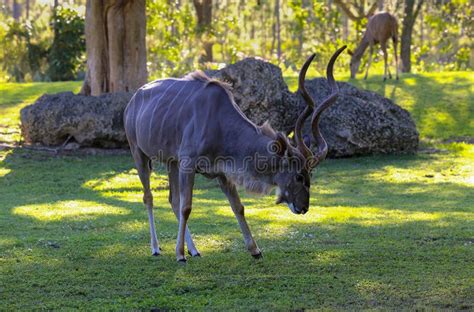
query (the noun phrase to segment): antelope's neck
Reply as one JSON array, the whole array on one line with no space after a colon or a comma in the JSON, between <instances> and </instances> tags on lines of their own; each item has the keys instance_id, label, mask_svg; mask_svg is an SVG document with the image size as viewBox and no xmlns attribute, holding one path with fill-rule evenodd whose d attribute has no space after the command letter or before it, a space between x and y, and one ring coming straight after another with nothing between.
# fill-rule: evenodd
<instances>
[{"instance_id":1,"label":"antelope's neck","mask_svg":"<svg viewBox=\"0 0 474 312\"><path fill-rule=\"evenodd\" d=\"M237 129L232 129L231 133L238 137L229 146L226 154L232 157L237 165L237 170L239 174L248 175L263 182L272 183L272 179L269 176L277 160L278 160L272 148L273 139L251 127L246 127L244 126Z\"/></svg>"},{"instance_id":2,"label":"antelope's neck","mask_svg":"<svg viewBox=\"0 0 474 312\"><path fill-rule=\"evenodd\" d=\"M364 36L362 39L362 40L355 50L353 56L354 60L360 60L362 57L369 44L369 40L367 38L365 34Z\"/></svg>"}]
</instances>

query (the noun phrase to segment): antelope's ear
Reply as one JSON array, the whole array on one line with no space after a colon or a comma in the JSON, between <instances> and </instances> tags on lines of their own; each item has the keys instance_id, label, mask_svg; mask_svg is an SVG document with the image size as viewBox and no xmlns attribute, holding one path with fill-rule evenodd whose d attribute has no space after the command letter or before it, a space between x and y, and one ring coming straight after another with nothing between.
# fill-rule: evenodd
<instances>
[{"instance_id":1,"label":"antelope's ear","mask_svg":"<svg viewBox=\"0 0 474 312\"><path fill-rule=\"evenodd\" d=\"M285 154L288 149L288 144L289 144L287 139L282 133L278 132L275 140L271 143L270 147L270 151L277 154L277 155L282 156Z\"/></svg>"},{"instance_id":2,"label":"antelope's ear","mask_svg":"<svg viewBox=\"0 0 474 312\"><path fill-rule=\"evenodd\" d=\"M347 53L352 56L353 54L352 50L347 50Z\"/></svg>"}]
</instances>

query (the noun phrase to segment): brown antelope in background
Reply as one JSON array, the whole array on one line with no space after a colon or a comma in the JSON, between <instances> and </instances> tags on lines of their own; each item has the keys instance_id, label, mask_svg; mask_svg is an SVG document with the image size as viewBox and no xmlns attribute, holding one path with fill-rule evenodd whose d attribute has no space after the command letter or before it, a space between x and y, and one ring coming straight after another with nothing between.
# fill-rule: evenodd
<instances>
[{"instance_id":1,"label":"brown antelope in background","mask_svg":"<svg viewBox=\"0 0 474 312\"><path fill-rule=\"evenodd\" d=\"M328 147L320 132L319 123L322 112L335 103L338 96L338 88L333 76L333 65L345 46L333 55L327 67L327 76L332 92L320 105L315 107L313 100L307 92L304 85L306 72L315 55L310 56L301 70L299 78L299 88L307 106L297 120L295 127L295 147L286 136L273 130L268 124L257 126L246 117L236 104L227 86L223 83L209 78L202 72L195 72L182 79L165 79L152 82L139 89L132 98L124 113L125 130L138 173L144 189L143 201L148 210L150 228L152 255L160 255L160 250L155 229L153 213L153 198L150 187L150 177L153 159L167 164L169 179L169 201L179 222L176 250L177 261L185 262L184 245L185 239L190 256L200 256L193 242L187 223L192 207L192 198L195 174L199 173L209 178L216 178L232 209L240 226L247 249L256 258L261 257L261 252L252 236L244 215L244 209L235 185L241 185L252 192L265 193L277 187L277 203L286 203L294 214L305 214L309 208L310 184L310 173L326 156ZM317 153L313 153L303 140L302 127L308 116L312 116L312 131L317 147Z\"/></svg>"},{"instance_id":2,"label":"brown antelope in background","mask_svg":"<svg viewBox=\"0 0 474 312\"><path fill-rule=\"evenodd\" d=\"M396 17L386 12L382 12L376 14L369 18L366 30L360 43L354 52L349 51L348 53L352 56L350 64L351 78L355 78L357 72L361 63L361 59L367 47L370 47L367 67L364 79L367 79L369 68L372 60L373 48L375 44L380 43L381 48L384 56L384 82L387 77L387 72L390 79L392 78L387 62L387 43L388 39L392 38L394 48L394 52L396 67L396 79L399 80L398 71L398 58L397 54L398 34L398 23Z\"/></svg>"}]
</instances>

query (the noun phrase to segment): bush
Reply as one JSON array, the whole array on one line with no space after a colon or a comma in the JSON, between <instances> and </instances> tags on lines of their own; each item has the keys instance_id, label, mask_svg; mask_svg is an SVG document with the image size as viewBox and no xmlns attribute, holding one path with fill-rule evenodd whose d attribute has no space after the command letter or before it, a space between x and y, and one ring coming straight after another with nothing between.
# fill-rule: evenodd
<instances>
[{"instance_id":1,"label":"bush","mask_svg":"<svg viewBox=\"0 0 474 312\"><path fill-rule=\"evenodd\" d=\"M48 62L49 66L48 71L49 78L54 81L75 80L79 67L84 63L82 59L85 49L84 18L72 9L59 7L53 16L51 24L54 32L54 39L48 54Z\"/></svg>"},{"instance_id":2,"label":"bush","mask_svg":"<svg viewBox=\"0 0 474 312\"><path fill-rule=\"evenodd\" d=\"M38 35L41 31L41 26L27 22L23 23L11 20L0 25L0 44L2 48L0 52L0 63L2 63L2 68L6 73L6 80L21 82L27 80L43 80L45 68L47 67L45 59L48 51L48 44L45 39Z\"/></svg>"}]
</instances>

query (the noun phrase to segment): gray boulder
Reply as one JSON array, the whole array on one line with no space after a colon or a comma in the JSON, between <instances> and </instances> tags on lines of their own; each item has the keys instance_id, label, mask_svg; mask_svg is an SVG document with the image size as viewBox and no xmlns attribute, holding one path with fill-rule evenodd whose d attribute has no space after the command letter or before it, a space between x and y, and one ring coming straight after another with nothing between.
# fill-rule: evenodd
<instances>
[{"instance_id":1,"label":"gray boulder","mask_svg":"<svg viewBox=\"0 0 474 312\"><path fill-rule=\"evenodd\" d=\"M390 100L372 92L358 89L347 83L339 83L341 94L336 104L323 114L321 122L322 133L328 141L330 157L340 157L384 153L404 153L416 151L418 144L418 133L415 125L408 112L399 107ZM69 92L52 95L43 95L33 104L21 110L21 126L24 139L29 143L40 143L46 145L61 145L70 137L69 143L76 143L82 147L98 147L111 148L127 146L122 120L124 110L133 93L105 94L98 97L75 95ZM259 125L268 120L275 129L288 133L292 131L298 115L305 107L301 95L289 91L279 67L265 61L253 58L248 58L217 71L208 72L210 76L231 83L236 102L247 116L254 122ZM308 91L318 104L330 92L325 78L306 81ZM311 136L308 123L304 130L306 135Z\"/></svg>"},{"instance_id":2,"label":"gray boulder","mask_svg":"<svg viewBox=\"0 0 474 312\"><path fill-rule=\"evenodd\" d=\"M263 124L267 119L274 128L286 132L292 128L297 117L298 98L290 92L283 78L280 67L263 60L254 58L247 58L243 60L227 66L221 70L208 72L208 76L230 83L232 87L232 92L236 102L247 117L258 125Z\"/></svg>"},{"instance_id":3,"label":"gray boulder","mask_svg":"<svg viewBox=\"0 0 474 312\"><path fill-rule=\"evenodd\" d=\"M419 140L419 135L416 129L416 125L408 112L388 99L376 93L359 89L347 83L339 82L340 96L335 104L322 114L320 126L322 134L326 138L329 148L328 157L342 157L358 155L398 153L412 153L417 151ZM320 103L331 91L325 78L316 78L305 82L305 87L316 103ZM310 134L310 125L308 121L304 129L306 135ZM299 112L303 110L305 105L301 97Z\"/></svg>"},{"instance_id":4,"label":"gray boulder","mask_svg":"<svg viewBox=\"0 0 474 312\"><path fill-rule=\"evenodd\" d=\"M76 142L81 146L93 146L111 148L127 146L126 136L123 127L123 112L133 93L123 93L105 94L98 97L75 95L71 92L50 95L46 94L40 97L35 103L22 109L20 113L22 134L26 143L40 143L46 145L62 145L69 137L71 142Z\"/></svg>"}]
</instances>

